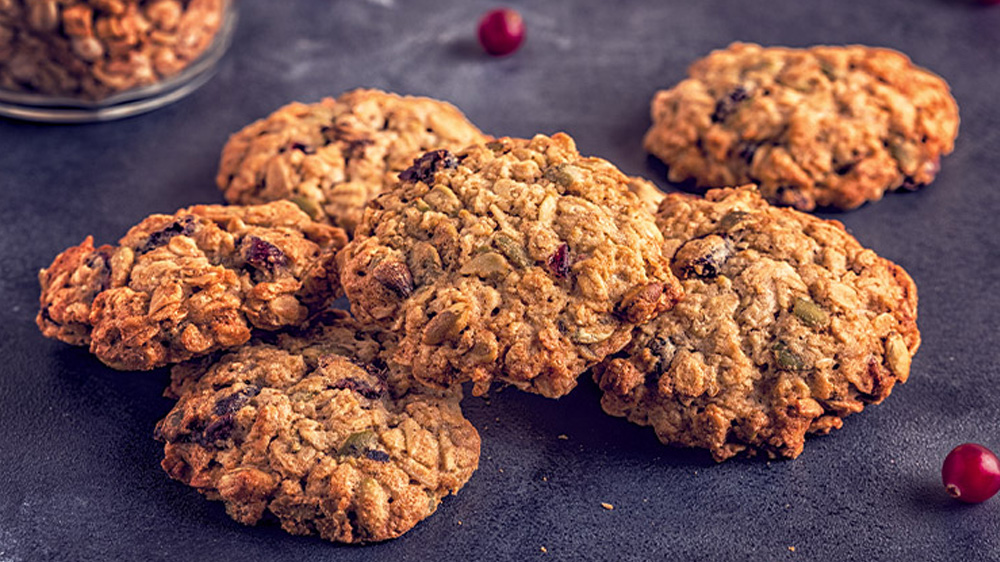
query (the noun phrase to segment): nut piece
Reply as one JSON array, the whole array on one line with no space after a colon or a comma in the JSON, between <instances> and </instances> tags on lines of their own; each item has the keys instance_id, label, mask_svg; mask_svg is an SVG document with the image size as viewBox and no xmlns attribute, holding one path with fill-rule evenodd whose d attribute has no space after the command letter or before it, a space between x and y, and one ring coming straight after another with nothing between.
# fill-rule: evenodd
<instances>
[{"instance_id":1,"label":"nut piece","mask_svg":"<svg viewBox=\"0 0 1000 562\"><path fill-rule=\"evenodd\" d=\"M706 279L712 279L719 275L720 271L731 252L731 245L727 238L713 234L705 237L690 240L678 249L674 257L672 268L677 276L683 279L694 277Z\"/></svg>"},{"instance_id":2,"label":"nut piece","mask_svg":"<svg viewBox=\"0 0 1000 562\"><path fill-rule=\"evenodd\" d=\"M808 326L816 328L821 328L829 325L829 319L827 314L823 309L813 302L802 298L796 298L792 311L795 316Z\"/></svg>"},{"instance_id":3,"label":"nut piece","mask_svg":"<svg viewBox=\"0 0 1000 562\"><path fill-rule=\"evenodd\" d=\"M662 283L650 283L644 285L633 287L625 296L619 305L618 314L629 323L640 324L646 322L662 312L672 307L680 298L680 294L673 285L669 286Z\"/></svg>"},{"instance_id":4,"label":"nut piece","mask_svg":"<svg viewBox=\"0 0 1000 562\"><path fill-rule=\"evenodd\" d=\"M409 296L413 290L413 282L411 273L408 267L404 263L396 261L385 261L380 263L372 270L372 275L377 281L400 297L405 298Z\"/></svg>"},{"instance_id":5,"label":"nut piece","mask_svg":"<svg viewBox=\"0 0 1000 562\"><path fill-rule=\"evenodd\" d=\"M461 332L467 325L467 314L463 314L459 311L449 309L438 314L428 322L423 331L422 342L427 345L437 345L445 341L455 340Z\"/></svg>"}]
</instances>

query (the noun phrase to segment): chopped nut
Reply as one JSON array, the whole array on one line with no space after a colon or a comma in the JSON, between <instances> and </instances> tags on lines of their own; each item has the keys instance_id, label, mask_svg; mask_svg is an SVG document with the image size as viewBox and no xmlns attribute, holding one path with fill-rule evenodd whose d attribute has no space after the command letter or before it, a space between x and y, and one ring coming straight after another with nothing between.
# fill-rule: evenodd
<instances>
[{"instance_id":1,"label":"chopped nut","mask_svg":"<svg viewBox=\"0 0 1000 562\"><path fill-rule=\"evenodd\" d=\"M598 326L590 329L582 328L578 330L571 336L571 340L577 343L586 344L591 344L598 343L607 339L613 335L615 331L614 326Z\"/></svg>"},{"instance_id":2,"label":"chopped nut","mask_svg":"<svg viewBox=\"0 0 1000 562\"><path fill-rule=\"evenodd\" d=\"M571 165L563 163L546 169L543 175L544 178L562 187L567 187L573 184L575 180L574 176L571 172Z\"/></svg>"},{"instance_id":3,"label":"chopped nut","mask_svg":"<svg viewBox=\"0 0 1000 562\"><path fill-rule=\"evenodd\" d=\"M776 362L780 368L793 371L806 370L810 368L800 356L791 350L786 342L782 341L777 341L772 348Z\"/></svg>"},{"instance_id":4,"label":"chopped nut","mask_svg":"<svg viewBox=\"0 0 1000 562\"><path fill-rule=\"evenodd\" d=\"M731 253L731 245L727 238L713 234L704 237L690 240L680 247L674 256L673 267L678 277L686 279L693 277L710 279L719 275L723 266Z\"/></svg>"},{"instance_id":5,"label":"chopped nut","mask_svg":"<svg viewBox=\"0 0 1000 562\"><path fill-rule=\"evenodd\" d=\"M823 309L813 302L802 298L796 298L793 305L793 314L808 326L816 328L821 328L829 325L829 318L827 314Z\"/></svg>"},{"instance_id":6,"label":"chopped nut","mask_svg":"<svg viewBox=\"0 0 1000 562\"><path fill-rule=\"evenodd\" d=\"M370 430L366 430L349 435L338 450L338 455L360 457L364 455L369 451L375 449L378 443L378 439L374 431Z\"/></svg>"},{"instance_id":7,"label":"chopped nut","mask_svg":"<svg viewBox=\"0 0 1000 562\"><path fill-rule=\"evenodd\" d=\"M296 195L288 199L296 205L305 213L315 220L321 218L323 215L323 211L319 204L311 199L300 195Z\"/></svg>"},{"instance_id":8,"label":"chopped nut","mask_svg":"<svg viewBox=\"0 0 1000 562\"><path fill-rule=\"evenodd\" d=\"M532 263L523 246L511 237L501 232L494 235L494 241L498 247L511 263L517 267L522 268L529 267Z\"/></svg>"},{"instance_id":9,"label":"chopped nut","mask_svg":"<svg viewBox=\"0 0 1000 562\"><path fill-rule=\"evenodd\" d=\"M372 272L373 277L380 283L400 297L405 298L409 296L413 290L413 282L411 273L408 267L404 263L396 261L384 261L376 265Z\"/></svg>"},{"instance_id":10,"label":"chopped nut","mask_svg":"<svg viewBox=\"0 0 1000 562\"><path fill-rule=\"evenodd\" d=\"M431 319L424 328L422 338L422 343L426 345L437 345L445 341L454 340L467 325L467 315L457 311L449 309L438 314Z\"/></svg>"},{"instance_id":11,"label":"chopped nut","mask_svg":"<svg viewBox=\"0 0 1000 562\"><path fill-rule=\"evenodd\" d=\"M510 267L505 258L496 252L490 251L477 255L463 265L460 269L461 275L474 275L484 278L495 278L503 276L508 272Z\"/></svg>"}]
</instances>

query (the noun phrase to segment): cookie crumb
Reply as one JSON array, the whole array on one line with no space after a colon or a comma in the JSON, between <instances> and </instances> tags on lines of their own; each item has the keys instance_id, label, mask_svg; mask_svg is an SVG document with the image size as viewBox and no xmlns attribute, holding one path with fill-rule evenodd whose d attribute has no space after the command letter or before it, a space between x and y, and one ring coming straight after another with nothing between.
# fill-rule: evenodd
<instances>
[{"instance_id":1,"label":"cookie crumb","mask_svg":"<svg viewBox=\"0 0 1000 562\"><path fill-rule=\"evenodd\" d=\"M541 546L540 549L542 553L546 553L548 552L545 546Z\"/></svg>"},{"instance_id":2,"label":"cookie crumb","mask_svg":"<svg viewBox=\"0 0 1000 562\"><path fill-rule=\"evenodd\" d=\"M564 434L561 434L557 436L558 439L563 440L567 440L569 439L568 435Z\"/></svg>"},{"instance_id":3,"label":"cookie crumb","mask_svg":"<svg viewBox=\"0 0 1000 562\"><path fill-rule=\"evenodd\" d=\"M611 504L606 502L602 502L601 505L604 509L609 510L609 511L614 509L614 506Z\"/></svg>"},{"instance_id":4,"label":"cookie crumb","mask_svg":"<svg viewBox=\"0 0 1000 562\"><path fill-rule=\"evenodd\" d=\"M788 546L788 550L792 552L795 552L796 550L797 549L793 546Z\"/></svg>"}]
</instances>

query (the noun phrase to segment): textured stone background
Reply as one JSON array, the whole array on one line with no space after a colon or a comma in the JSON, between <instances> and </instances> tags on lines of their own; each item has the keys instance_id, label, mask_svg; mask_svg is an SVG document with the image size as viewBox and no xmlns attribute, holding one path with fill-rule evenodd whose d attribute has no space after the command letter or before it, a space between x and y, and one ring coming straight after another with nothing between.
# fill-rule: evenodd
<instances>
[{"instance_id":1,"label":"textured stone background","mask_svg":"<svg viewBox=\"0 0 1000 562\"><path fill-rule=\"evenodd\" d=\"M48 560L502 560L506 559L705 560L1000 560L1000 499L972 508L951 503L941 488L938 467L955 444L974 440L1000 449L1000 353L997 346L1000 311L999 159L1000 9L943 0L615 1L598 0L517 2L529 26L527 43L515 56L498 60L482 55L473 39L476 20L493 2L416 0L244 0L235 45L212 82L186 100L154 113L120 122L81 126L43 126L0 120L0 562ZM652 93L681 79L689 62L734 40L796 46L855 42L898 48L950 81L964 118L955 154L945 159L938 181L918 193L899 195L837 217L865 244L906 267L918 282L923 343L910 378L887 402L848 419L843 430L810 441L797 461L737 460L716 466L704 452L664 449L650 431L601 414L597 390L588 380L564 400L551 401L506 390L488 400L466 399L467 413L483 435L482 467L463 491L402 539L366 548L347 548L285 534L274 527L245 528L227 518L221 506L168 479L158 466L162 449L151 439L153 425L171 406L159 395L167 380L166 371L138 374L112 372L80 350L40 338L32 323L37 297L36 271L61 250L92 232L100 243L115 240L142 217L199 202L222 202L212 184L218 153L228 134L291 100L311 101L361 85L450 99L488 133L516 135L568 131L584 153L601 155L668 188L662 168L647 159L640 145Z\"/></svg>"}]
</instances>

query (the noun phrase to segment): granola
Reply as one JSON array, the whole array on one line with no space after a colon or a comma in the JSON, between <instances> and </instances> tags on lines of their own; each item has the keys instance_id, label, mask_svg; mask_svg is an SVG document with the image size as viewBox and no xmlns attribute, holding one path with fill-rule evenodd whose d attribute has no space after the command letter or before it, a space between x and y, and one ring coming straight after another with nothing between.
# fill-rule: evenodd
<instances>
[{"instance_id":1,"label":"granola","mask_svg":"<svg viewBox=\"0 0 1000 562\"><path fill-rule=\"evenodd\" d=\"M212 44L225 16L229 0L0 0L0 89L90 100L99 100L129 89L151 85L177 74L195 60Z\"/></svg>"}]
</instances>

